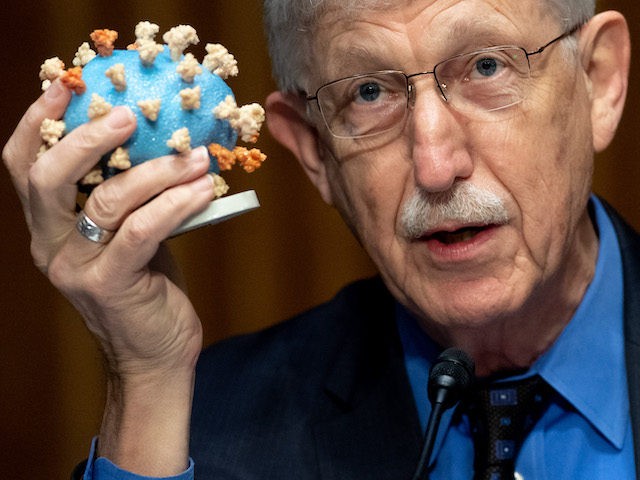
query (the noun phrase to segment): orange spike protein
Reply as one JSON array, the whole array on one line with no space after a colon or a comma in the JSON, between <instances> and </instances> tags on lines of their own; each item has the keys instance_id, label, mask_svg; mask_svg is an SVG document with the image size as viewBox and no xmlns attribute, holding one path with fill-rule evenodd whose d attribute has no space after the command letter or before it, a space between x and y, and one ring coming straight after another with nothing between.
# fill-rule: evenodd
<instances>
[{"instance_id":1,"label":"orange spike protein","mask_svg":"<svg viewBox=\"0 0 640 480\"><path fill-rule=\"evenodd\" d=\"M193 148L207 145L211 160L209 171L214 175L216 196L225 194L228 187L218 173L229 170L237 164L248 173L260 167L266 157L257 149L248 149L236 146L236 142L254 143L259 138L259 131L264 120L264 110L256 103L238 107L232 91L224 79L237 73L237 62L224 47L208 45L206 58L201 65L192 53L186 53L185 49L198 43L198 36L192 27L183 24L170 29L163 37L167 44L155 43L158 26L149 22L140 22L136 28L136 39L129 50L114 48L118 33L108 29L96 30L91 34L98 56L85 41L79 49L73 62L76 66L65 71L63 62L57 58L49 59L42 65L40 76L46 89L58 75L63 84L74 93L63 119L66 126L64 134L107 113L114 107L122 105L129 107L137 119L136 131L118 149L118 160L126 154L126 161L113 161L113 152L107 152L96 167L96 171L102 175L93 175L91 182L80 182L80 189L88 194L99 183L108 179L125 169L134 168L141 163L161 156L186 154ZM252 198L246 197L255 209L255 193ZM217 216L220 212L214 209L210 213ZM244 208L241 204L233 208Z\"/></svg>"},{"instance_id":2,"label":"orange spike protein","mask_svg":"<svg viewBox=\"0 0 640 480\"><path fill-rule=\"evenodd\" d=\"M115 31L106 29L101 29L99 30L95 30L91 33L90 37L98 51L98 54L102 56L111 56L114 49L114 44L119 34Z\"/></svg>"},{"instance_id":3,"label":"orange spike protein","mask_svg":"<svg viewBox=\"0 0 640 480\"><path fill-rule=\"evenodd\" d=\"M71 90L77 94L81 94L85 93L86 89L86 85L82 78L82 67L72 67L64 72L61 77L61 81L67 88Z\"/></svg>"}]
</instances>

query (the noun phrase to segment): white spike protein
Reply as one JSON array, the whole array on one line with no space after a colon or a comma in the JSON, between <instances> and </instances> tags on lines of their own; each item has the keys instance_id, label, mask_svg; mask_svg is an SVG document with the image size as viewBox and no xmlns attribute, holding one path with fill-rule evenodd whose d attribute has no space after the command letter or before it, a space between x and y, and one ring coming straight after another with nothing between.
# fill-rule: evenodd
<instances>
[{"instance_id":1,"label":"white spike protein","mask_svg":"<svg viewBox=\"0 0 640 480\"><path fill-rule=\"evenodd\" d=\"M202 145L207 146L212 159L210 172L216 176L216 195L225 194L228 188L218 173L238 163L246 171L254 171L267 158L258 150L235 146L239 138L244 142L256 143L264 118L264 111L257 103L237 108L231 88L224 82L230 71L237 73L236 60L222 46L216 45L215 61L211 43L207 45L207 54L204 68L191 53L184 53L188 47L200 42L194 28L186 25L176 26L163 35L166 45L155 43L154 39L159 30L158 25L145 21L138 24L135 30L136 41L125 50L113 48L119 33L106 29L94 31L91 36L97 55L86 42L81 45L73 61L74 67L64 70L64 63L56 57L43 62L40 74L44 90L58 78L75 93L61 123L49 119L43 134L47 149L58 140L62 132L66 134L81 125L109 112L112 107L123 105L130 107L137 117L137 129L129 139L115 151L108 152L80 187L88 193L98 184L125 169L157 157L184 152ZM257 207L257 200L250 199L253 208ZM218 216L231 215L218 212ZM192 224L181 231L193 228Z\"/></svg>"}]
</instances>

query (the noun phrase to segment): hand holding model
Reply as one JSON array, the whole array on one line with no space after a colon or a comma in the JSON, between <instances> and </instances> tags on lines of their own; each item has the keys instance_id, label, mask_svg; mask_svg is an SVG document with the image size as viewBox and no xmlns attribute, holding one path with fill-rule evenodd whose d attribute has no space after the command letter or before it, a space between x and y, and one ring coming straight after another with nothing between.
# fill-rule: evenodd
<instances>
[{"instance_id":1,"label":"hand holding model","mask_svg":"<svg viewBox=\"0 0 640 480\"><path fill-rule=\"evenodd\" d=\"M163 108L155 120L148 118L147 103L133 104L128 100L111 104L106 95L80 93L91 88L90 77L83 80L76 69L76 74L60 71L55 75L41 74L46 92L29 108L2 153L20 197L32 238L32 253L38 267L81 313L88 327L98 340L105 357L108 380L107 403L98 445L99 453L126 469L146 475L167 476L184 470L188 462L188 436L194 369L202 344L201 322L180 285L179 273L162 244L178 227L220 195L218 176L210 174L233 165L217 161L216 153L237 158L228 145L206 146L204 136L196 145L171 138L162 142L169 150L160 155L152 148L145 152L145 128L181 130L182 126L163 123ZM211 113L214 134L235 144L234 129L243 132L238 110L225 95L216 117ZM77 211L78 185L92 184L80 215ZM77 107L89 99L87 118L80 121ZM111 100L127 96L116 89L118 81L109 83L113 89ZM136 44L152 48L148 36L140 35ZM257 139L257 130L240 134L250 140ZM168 116L176 124L179 117L194 114L189 110L183 114ZM260 153L257 167L265 157ZM64 130L58 124L64 118Z\"/></svg>"}]
</instances>

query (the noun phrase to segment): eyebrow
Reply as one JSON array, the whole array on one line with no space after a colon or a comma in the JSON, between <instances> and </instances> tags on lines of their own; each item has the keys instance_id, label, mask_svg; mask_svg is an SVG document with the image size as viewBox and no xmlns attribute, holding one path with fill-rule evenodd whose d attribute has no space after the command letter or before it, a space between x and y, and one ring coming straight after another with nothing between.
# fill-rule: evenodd
<instances>
[{"instance_id":1,"label":"eyebrow","mask_svg":"<svg viewBox=\"0 0 640 480\"><path fill-rule=\"evenodd\" d=\"M349 71L353 69L354 65L360 70L364 67L368 67L371 71L383 68L386 64L385 57L381 51L373 52L364 45L355 45L351 44L348 48L339 50L332 55L336 62L334 68L331 69L333 74L340 72Z\"/></svg>"},{"instance_id":2,"label":"eyebrow","mask_svg":"<svg viewBox=\"0 0 640 480\"><path fill-rule=\"evenodd\" d=\"M467 45L473 45L473 48L483 48L504 45L509 45L521 42L521 40L516 40L514 35L516 31L506 29L504 22L499 22L494 18L488 19L482 18L471 22L467 19L458 19L453 22L450 27L450 38L464 39Z\"/></svg>"},{"instance_id":3,"label":"eyebrow","mask_svg":"<svg viewBox=\"0 0 640 480\"><path fill-rule=\"evenodd\" d=\"M502 45L512 45L521 42L515 39L514 31L509 32L504 27L504 23L497 22L492 18L491 20L481 19L471 22L467 19L459 19L454 21L448 29L450 33L447 38L455 38L455 41L438 40L438 42L431 42L428 34L423 37L423 42L428 45L439 45L440 54L431 56L430 65L425 65L425 68L430 68L434 64L451 56L473 50ZM353 43L343 48L339 48L331 54L334 65L324 73L328 77L323 79L325 82L353 74L370 72L389 69L396 69L403 70L403 66L398 64L398 54L391 48L386 48L387 43L383 41L376 42L375 39L368 39L368 43Z\"/></svg>"}]
</instances>

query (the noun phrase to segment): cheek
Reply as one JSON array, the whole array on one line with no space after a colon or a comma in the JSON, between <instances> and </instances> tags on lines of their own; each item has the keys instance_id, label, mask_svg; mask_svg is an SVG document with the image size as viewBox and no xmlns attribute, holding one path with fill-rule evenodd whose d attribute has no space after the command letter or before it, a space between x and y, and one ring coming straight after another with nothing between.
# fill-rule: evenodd
<instances>
[{"instance_id":1,"label":"cheek","mask_svg":"<svg viewBox=\"0 0 640 480\"><path fill-rule=\"evenodd\" d=\"M392 151L382 148L374 152L361 152L357 155L335 157L342 153L338 149L330 161L328 171L331 179L332 193L336 207L350 227L372 256L377 256L375 250L383 250L391 248L394 241L398 211L408 190L411 171L409 162L400 155L397 146ZM333 158L344 158L339 163Z\"/></svg>"},{"instance_id":2,"label":"cheek","mask_svg":"<svg viewBox=\"0 0 640 480\"><path fill-rule=\"evenodd\" d=\"M550 107L531 109L520 118L514 120L508 131L517 133L504 133L502 144L496 146L496 151L511 152L509 157L504 157L493 163L493 174L500 182L511 198L526 255L542 268L559 255L563 255L572 243L576 225L586 205L591 188L592 156L587 112L570 102L570 97L554 94L555 103L549 104L549 97L545 97ZM536 105L545 105L541 97Z\"/></svg>"}]
</instances>

